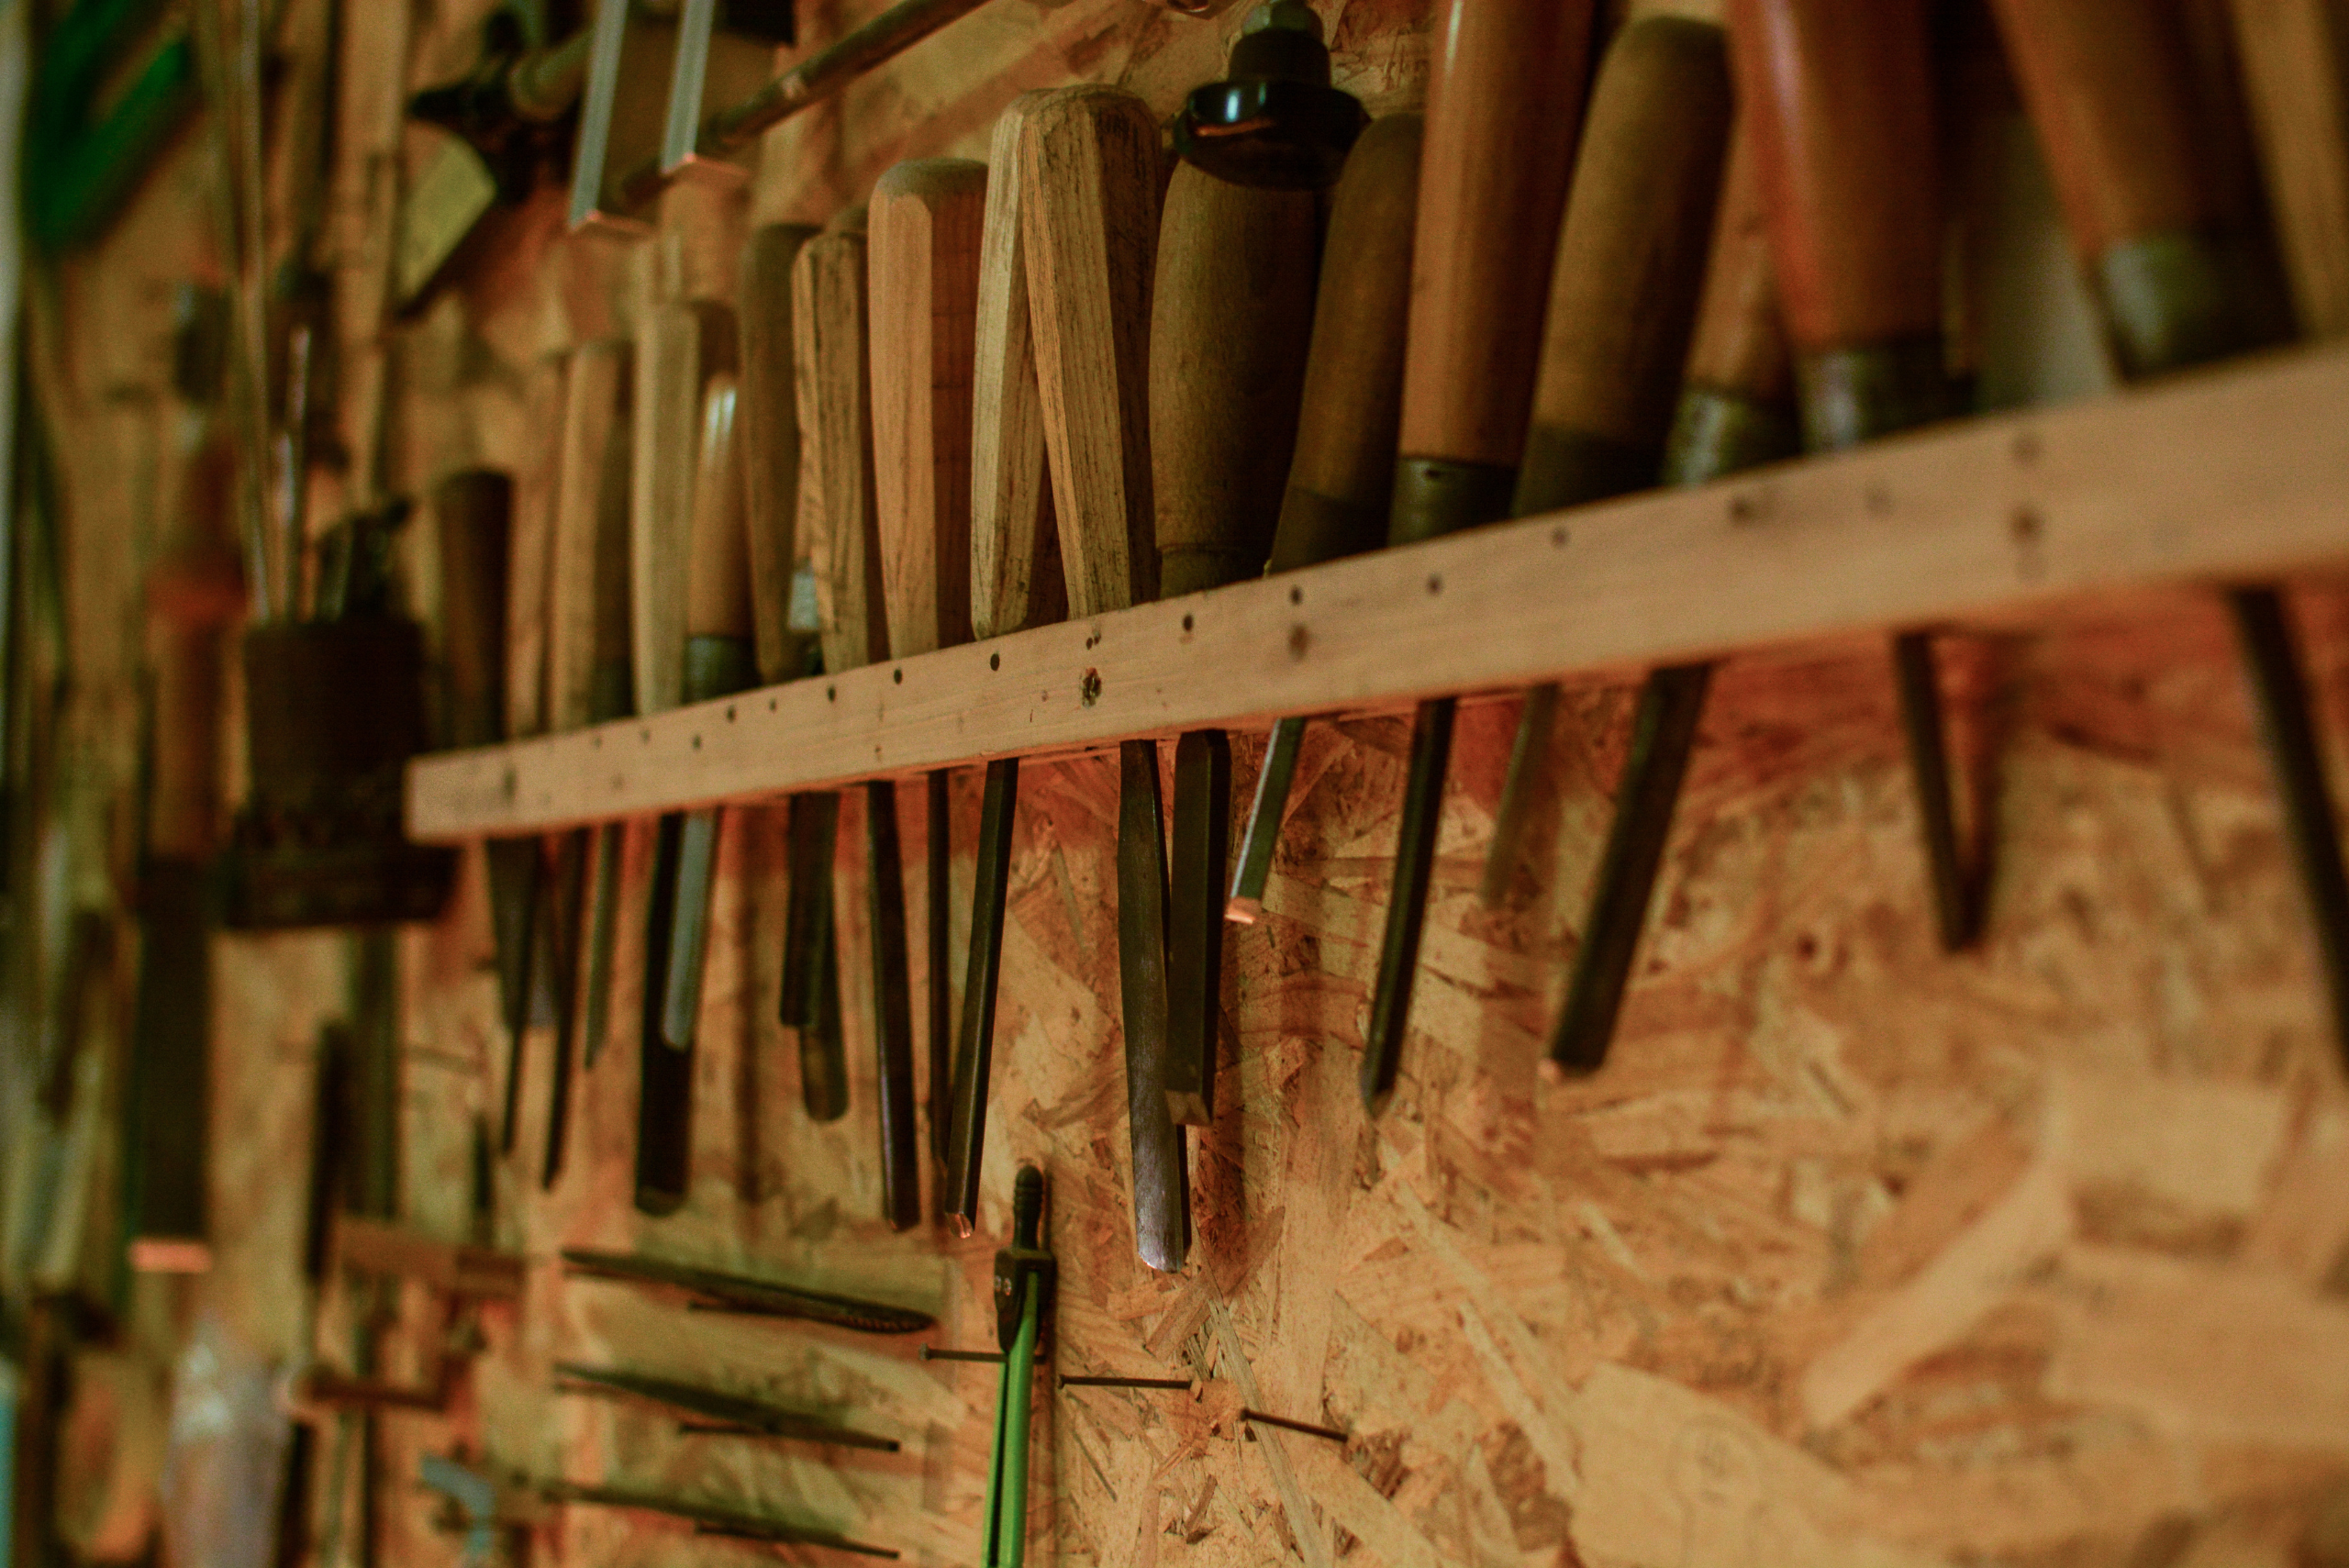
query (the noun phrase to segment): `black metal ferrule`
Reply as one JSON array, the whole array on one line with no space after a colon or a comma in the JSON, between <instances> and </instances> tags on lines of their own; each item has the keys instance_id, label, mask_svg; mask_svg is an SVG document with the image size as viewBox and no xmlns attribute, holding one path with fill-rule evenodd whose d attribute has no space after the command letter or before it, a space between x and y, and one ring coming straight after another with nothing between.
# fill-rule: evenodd
<instances>
[{"instance_id":1,"label":"black metal ferrule","mask_svg":"<svg viewBox=\"0 0 2349 1568\"><path fill-rule=\"evenodd\" d=\"M1408 455L1398 458L1386 542L1397 545L1419 542L1508 517L1517 481L1516 467Z\"/></svg>"},{"instance_id":2,"label":"black metal ferrule","mask_svg":"<svg viewBox=\"0 0 2349 1568\"><path fill-rule=\"evenodd\" d=\"M1020 1325L1025 1284L1032 1276L1038 1283L1039 1327L1037 1345L1039 1361L1048 1360L1057 1276L1055 1255L1042 1246L1041 1225L1045 1183L1040 1167L1023 1163L1016 1173L1013 1198L1013 1239L1010 1246L996 1252L993 1275L999 1351L1008 1353L1014 1346Z\"/></svg>"}]
</instances>

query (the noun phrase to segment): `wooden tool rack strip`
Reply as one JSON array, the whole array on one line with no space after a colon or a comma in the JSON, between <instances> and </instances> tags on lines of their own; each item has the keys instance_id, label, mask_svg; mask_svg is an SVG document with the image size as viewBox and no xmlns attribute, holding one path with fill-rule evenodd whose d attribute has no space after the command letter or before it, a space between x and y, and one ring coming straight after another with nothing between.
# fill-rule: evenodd
<instances>
[{"instance_id":1,"label":"wooden tool rack strip","mask_svg":"<svg viewBox=\"0 0 2349 1568\"><path fill-rule=\"evenodd\" d=\"M1653 492L1133 608L553 737L417 759L407 774L407 830L421 842L508 835L983 762L996 756L1066 754L1194 728L1261 728L1281 715L1389 711L1427 695L1481 692L1897 628L2013 628L2062 618L2066 602L2134 589L2242 583L2349 564L2349 347L2271 353L2090 403L1969 419L1842 454L1792 462L1698 489Z\"/></svg>"}]
</instances>

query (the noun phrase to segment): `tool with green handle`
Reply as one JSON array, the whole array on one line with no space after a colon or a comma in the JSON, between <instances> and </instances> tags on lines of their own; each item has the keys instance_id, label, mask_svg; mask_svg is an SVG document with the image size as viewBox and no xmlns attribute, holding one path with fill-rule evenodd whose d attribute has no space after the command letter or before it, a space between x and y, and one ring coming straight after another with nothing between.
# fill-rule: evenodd
<instances>
[{"instance_id":1,"label":"tool with green handle","mask_svg":"<svg viewBox=\"0 0 2349 1568\"><path fill-rule=\"evenodd\" d=\"M1045 1182L1039 1167L1023 1164L1016 1178L1013 1203L1013 1243L996 1255L995 1278L998 1341L1004 1351L986 1498L985 1568L1019 1568L1024 1562L1029 1432L1035 1367L1050 1318L1056 1280L1056 1260L1041 1243Z\"/></svg>"}]
</instances>

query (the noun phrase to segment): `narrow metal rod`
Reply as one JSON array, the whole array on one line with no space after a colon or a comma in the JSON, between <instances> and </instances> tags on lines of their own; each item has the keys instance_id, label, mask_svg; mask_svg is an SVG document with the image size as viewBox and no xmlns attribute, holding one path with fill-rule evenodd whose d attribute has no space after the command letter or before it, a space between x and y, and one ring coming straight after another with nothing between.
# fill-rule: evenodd
<instances>
[{"instance_id":1,"label":"narrow metal rod","mask_svg":"<svg viewBox=\"0 0 2349 1568\"><path fill-rule=\"evenodd\" d=\"M1243 1408L1240 1417L1244 1420L1343 1443L1349 1440L1349 1434L1336 1429L1304 1422Z\"/></svg>"},{"instance_id":2,"label":"narrow metal rod","mask_svg":"<svg viewBox=\"0 0 2349 1568\"><path fill-rule=\"evenodd\" d=\"M938 1203L942 1208L947 1203L947 1173L951 1141L953 1017L951 963L952 856L950 770L934 770L927 776L925 851L927 865L926 921L928 1094L930 1143Z\"/></svg>"},{"instance_id":3,"label":"narrow metal rod","mask_svg":"<svg viewBox=\"0 0 2349 1568\"><path fill-rule=\"evenodd\" d=\"M1544 683L1528 689L1514 738L1478 893L1480 902L1489 909L1504 904L1521 857L1524 830L1537 788L1536 781L1549 749L1561 689L1556 683Z\"/></svg>"},{"instance_id":4,"label":"narrow metal rod","mask_svg":"<svg viewBox=\"0 0 2349 1568\"><path fill-rule=\"evenodd\" d=\"M1263 915L1263 901L1308 720L1300 717L1283 717L1275 724L1267 744L1225 909L1225 919L1239 924L1254 924Z\"/></svg>"},{"instance_id":5,"label":"narrow metal rod","mask_svg":"<svg viewBox=\"0 0 2349 1568\"><path fill-rule=\"evenodd\" d=\"M1055 1380L1059 1388L1088 1387L1187 1390L1192 1386L1192 1380L1174 1378L1143 1378L1100 1375L1062 1375Z\"/></svg>"},{"instance_id":6,"label":"narrow metal rod","mask_svg":"<svg viewBox=\"0 0 2349 1568\"><path fill-rule=\"evenodd\" d=\"M974 902L957 1053L953 1067L947 1175L948 1197L942 1204L959 1235L972 1235L976 1221L1003 929L1017 801L1019 759L1006 757L989 762L985 776L974 887Z\"/></svg>"},{"instance_id":7,"label":"narrow metal rod","mask_svg":"<svg viewBox=\"0 0 2349 1568\"><path fill-rule=\"evenodd\" d=\"M884 1216L894 1229L906 1231L920 1222L918 1133L915 1124L914 1062L904 895L894 780L874 780L865 783L868 864L868 906L871 931Z\"/></svg>"},{"instance_id":8,"label":"narrow metal rod","mask_svg":"<svg viewBox=\"0 0 2349 1568\"><path fill-rule=\"evenodd\" d=\"M1415 717L1408 778L1375 994L1361 1073L1361 1091L1366 1107L1374 1118L1383 1110L1397 1080L1417 969L1456 704L1449 697L1421 702Z\"/></svg>"},{"instance_id":9,"label":"narrow metal rod","mask_svg":"<svg viewBox=\"0 0 2349 1568\"><path fill-rule=\"evenodd\" d=\"M1943 710L1930 633L1908 632L1894 639L1894 657L1901 720L1918 805L1939 937L1944 951L1960 951L1972 944L1978 932L1978 902L1959 850L1954 788L1944 735Z\"/></svg>"}]
</instances>

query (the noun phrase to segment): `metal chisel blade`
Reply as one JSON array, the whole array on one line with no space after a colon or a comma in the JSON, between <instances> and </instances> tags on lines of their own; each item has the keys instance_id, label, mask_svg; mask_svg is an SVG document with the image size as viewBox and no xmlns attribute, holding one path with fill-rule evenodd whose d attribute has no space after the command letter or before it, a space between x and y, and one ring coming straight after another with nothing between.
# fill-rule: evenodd
<instances>
[{"instance_id":1,"label":"metal chisel blade","mask_svg":"<svg viewBox=\"0 0 2349 1568\"><path fill-rule=\"evenodd\" d=\"M741 1429L745 1433L791 1439L885 1452L900 1451L899 1441L851 1429L811 1412L792 1409L759 1399L621 1369L558 1362L553 1369L558 1377L585 1387L626 1395Z\"/></svg>"},{"instance_id":2,"label":"metal chisel blade","mask_svg":"<svg viewBox=\"0 0 2349 1568\"><path fill-rule=\"evenodd\" d=\"M1379 1115L1394 1090L1408 1018L1431 880L1456 704L1453 698L1422 701L1417 711L1393 877L1361 1076L1362 1095L1371 1115Z\"/></svg>"},{"instance_id":3,"label":"metal chisel blade","mask_svg":"<svg viewBox=\"0 0 2349 1568\"><path fill-rule=\"evenodd\" d=\"M1979 903L1960 847L1954 793L1945 738L1945 721L1931 634L1911 631L1894 638L1893 651L1901 721L1918 806L1939 937L1943 951L1954 952L1970 946L1979 932Z\"/></svg>"},{"instance_id":4,"label":"metal chisel blade","mask_svg":"<svg viewBox=\"0 0 2349 1568\"><path fill-rule=\"evenodd\" d=\"M1275 722L1267 743L1224 913L1226 920L1251 925L1262 917L1264 897L1308 719L1293 716Z\"/></svg>"},{"instance_id":5,"label":"metal chisel blade","mask_svg":"<svg viewBox=\"0 0 2349 1568\"><path fill-rule=\"evenodd\" d=\"M527 1030L529 1023L540 886L540 852L536 838L490 840L484 848L500 994L501 1020L507 1033L508 1057L499 1141L500 1154L510 1153L515 1144Z\"/></svg>"},{"instance_id":6,"label":"metal chisel blade","mask_svg":"<svg viewBox=\"0 0 2349 1568\"><path fill-rule=\"evenodd\" d=\"M659 820L647 917L640 1037L640 1090L634 1204L644 1213L659 1216L675 1212L685 1201L691 1174L692 1049L669 1043L662 1026L677 898L684 818L673 813Z\"/></svg>"},{"instance_id":7,"label":"metal chisel blade","mask_svg":"<svg viewBox=\"0 0 2349 1568\"><path fill-rule=\"evenodd\" d=\"M560 1177L566 1151L569 1105L579 1043L581 940L586 914L587 869L595 830L583 828L560 836L551 880L555 917L549 923L554 934L551 953L558 1008L541 1186L551 1190Z\"/></svg>"},{"instance_id":8,"label":"metal chisel blade","mask_svg":"<svg viewBox=\"0 0 2349 1568\"><path fill-rule=\"evenodd\" d=\"M608 1035L610 987L618 934L621 873L627 831L626 824L613 821L595 830L595 850L587 903L587 926L584 940L584 973L581 1003L584 1042L582 1057L583 1067L592 1070L607 1044Z\"/></svg>"},{"instance_id":9,"label":"metal chisel blade","mask_svg":"<svg viewBox=\"0 0 2349 1568\"><path fill-rule=\"evenodd\" d=\"M869 912L871 919L884 1212L894 1229L906 1230L920 1222L918 1132L915 1118L914 1062L907 945L895 786L891 780L876 780L866 783Z\"/></svg>"},{"instance_id":10,"label":"metal chisel blade","mask_svg":"<svg viewBox=\"0 0 2349 1568\"><path fill-rule=\"evenodd\" d=\"M1134 1216L1138 1253L1151 1267L1172 1273L1184 1266L1190 1235L1185 1138L1170 1116L1166 1097L1168 1056L1167 892L1163 809L1156 742L1145 740L1120 742L1120 804L1118 849L1119 961L1132 1160Z\"/></svg>"},{"instance_id":11,"label":"metal chisel blade","mask_svg":"<svg viewBox=\"0 0 2349 1568\"><path fill-rule=\"evenodd\" d=\"M1168 946L1168 1042L1163 1077L1168 1113L1177 1125L1210 1125L1221 994L1221 936L1224 920L1217 895L1222 891L1229 839L1230 755L1228 739L1222 730L1201 730L1184 733L1177 741Z\"/></svg>"},{"instance_id":12,"label":"metal chisel blade","mask_svg":"<svg viewBox=\"0 0 2349 1568\"><path fill-rule=\"evenodd\" d=\"M973 912L963 997L953 1071L947 1162L950 1189L942 1203L960 1234L968 1237L975 1227L1002 940L1019 779L1019 759L1012 757L990 761L985 774L974 877Z\"/></svg>"},{"instance_id":13,"label":"metal chisel blade","mask_svg":"<svg viewBox=\"0 0 2349 1568\"><path fill-rule=\"evenodd\" d=\"M678 1289L712 1308L751 1315L798 1318L870 1333L898 1334L919 1332L936 1326L933 1315L917 1309L770 1281L752 1279L651 1257L568 1247L560 1253L568 1274Z\"/></svg>"},{"instance_id":14,"label":"metal chisel blade","mask_svg":"<svg viewBox=\"0 0 2349 1568\"><path fill-rule=\"evenodd\" d=\"M679 839L675 890L675 912L662 1013L662 1034L669 1044L683 1049L691 1047L697 1021L708 937L716 864L722 817L721 808L707 807L686 815Z\"/></svg>"},{"instance_id":15,"label":"metal chisel blade","mask_svg":"<svg viewBox=\"0 0 2349 1568\"><path fill-rule=\"evenodd\" d=\"M787 806L788 888L781 979L780 1021L796 1033L804 1106L811 1119L828 1123L846 1114L849 1095L842 1039L838 1026L838 959L832 880L837 838L839 795L829 792L792 795Z\"/></svg>"},{"instance_id":16,"label":"metal chisel blade","mask_svg":"<svg viewBox=\"0 0 2349 1568\"><path fill-rule=\"evenodd\" d=\"M1480 902L1490 909L1505 902L1521 857L1524 833L1537 787L1536 781L1549 750L1560 693L1557 684L1544 682L1527 690L1511 749L1478 894Z\"/></svg>"},{"instance_id":17,"label":"metal chisel blade","mask_svg":"<svg viewBox=\"0 0 2349 1568\"><path fill-rule=\"evenodd\" d=\"M952 844L950 772L941 769L931 772L926 779L926 906L927 1026L930 1143L939 1203L944 1203L946 1162L948 1158L953 1019L951 966Z\"/></svg>"}]
</instances>

